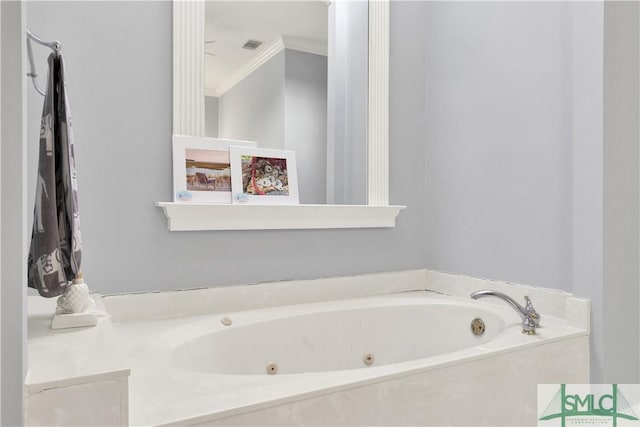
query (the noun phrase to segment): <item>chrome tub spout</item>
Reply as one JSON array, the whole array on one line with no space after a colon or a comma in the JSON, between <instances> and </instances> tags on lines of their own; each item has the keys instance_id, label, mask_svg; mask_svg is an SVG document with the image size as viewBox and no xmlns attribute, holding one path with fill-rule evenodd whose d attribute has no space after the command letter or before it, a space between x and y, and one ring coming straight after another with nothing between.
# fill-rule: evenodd
<instances>
[{"instance_id":1,"label":"chrome tub spout","mask_svg":"<svg viewBox=\"0 0 640 427\"><path fill-rule=\"evenodd\" d=\"M477 299L490 296L499 298L509 305L518 313L522 320L522 334L532 335L536 333L536 328L539 327L540 316L533 306L531 301L528 296L524 297L526 302L524 307L507 295L501 292L493 290L480 290L473 293L469 296L473 299Z\"/></svg>"}]
</instances>

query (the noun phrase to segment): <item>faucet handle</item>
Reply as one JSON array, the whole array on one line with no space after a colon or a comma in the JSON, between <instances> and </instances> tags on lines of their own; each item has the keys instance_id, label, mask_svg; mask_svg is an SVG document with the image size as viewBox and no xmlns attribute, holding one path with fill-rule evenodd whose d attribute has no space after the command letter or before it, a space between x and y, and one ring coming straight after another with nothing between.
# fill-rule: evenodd
<instances>
[{"instance_id":1,"label":"faucet handle","mask_svg":"<svg viewBox=\"0 0 640 427\"><path fill-rule=\"evenodd\" d=\"M538 327L539 326L540 316L538 312L535 309L529 297L528 296L524 296L525 302L526 300L525 309L526 311L531 318L535 323L536 327Z\"/></svg>"}]
</instances>

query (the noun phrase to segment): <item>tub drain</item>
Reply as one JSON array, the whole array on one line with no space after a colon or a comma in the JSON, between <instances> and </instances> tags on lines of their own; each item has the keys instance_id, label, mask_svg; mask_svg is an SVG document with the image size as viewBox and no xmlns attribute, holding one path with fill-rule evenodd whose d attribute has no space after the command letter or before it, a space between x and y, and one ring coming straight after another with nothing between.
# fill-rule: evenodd
<instances>
[{"instance_id":1,"label":"tub drain","mask_svg":"<svg viewBox=\"0 0 640 427\"><path fill-rule=\"evenodd\" d=\"M272 375L276 374L278 370L278 367L276 363L272 362L266 365L266 370L267 374Z\"/></svg>"},{"instance_id":2,"label":"tub drain","mask_svg":"<svg viewBox=\"0 0 640 427\"><path fill-rule=\"evenodd\" d=\"M482 335L485 331L485 325L482 319L479 318L475 318L471 323L471 330L474 335Z\"/></svg>"},{"instance_id":3,"label":"tub drain","mask_svg":"<svg viewBox=\"0 0 640 427\"><path fill-rule=\"evenodd\" d=\"M371 353L364 353L363 357L363 361L366 365L370 365L374 363L375 359L375 356Z\"/></svg>"}]
</instances>

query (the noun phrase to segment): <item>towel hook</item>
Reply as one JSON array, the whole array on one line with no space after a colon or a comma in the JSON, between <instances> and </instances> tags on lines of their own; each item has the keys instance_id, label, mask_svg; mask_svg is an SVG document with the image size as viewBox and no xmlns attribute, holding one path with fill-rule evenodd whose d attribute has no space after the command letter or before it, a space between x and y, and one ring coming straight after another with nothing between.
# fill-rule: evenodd
<instances>
[{"instance_id":1,"label":"towel hook","mask_svg":"<svg viewBox=\"0 0 640 427\"><path fill-rule=\"evenodd\" d=\"M44 96L45 92L39 87L36 81L37 73L33 56L31 42L32 40L41 45L48 47L53 50L56 55L60 53L62 46L60 42L56 40L49 42L36 35L27 29L26 31L27 35L27 46L28 56L30 64L30 70L26 75L32 78L33 85L37 92Z\"/></svg>"}]
</instances>

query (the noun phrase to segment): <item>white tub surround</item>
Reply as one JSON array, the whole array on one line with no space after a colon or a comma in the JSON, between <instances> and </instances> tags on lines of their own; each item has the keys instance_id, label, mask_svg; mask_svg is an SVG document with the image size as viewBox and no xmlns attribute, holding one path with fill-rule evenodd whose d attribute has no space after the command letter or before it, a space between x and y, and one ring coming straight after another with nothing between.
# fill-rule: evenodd
<instances>
[{"instance_id":1,"label":"white tub surround","mask_svg":"<svg viewBox=\"0 0 640 427\"><path fill-rule=\"evenodd\" d=\"M538 383L589 383L588 302L563 293L420 270L361 276L182 291L110 296L102 298L114 319L115 328L133 370L130 380L131 424L136 425L536 425L536 392ZM519 300L521 291L528 293L543 318L535 336L522 335L519 315L501 301L469 299L466 288L501 290ZM484 319L487 328L484 336L471 335L470 323L476 316ZM439 292L423 292L433 285ZM272 368L278 369L274 376L267 373ZM464 294L452 296L439 293Z\"/></svg>"},{"instance_id":2,"label":"white tub surround","mask_svg":"<svg viewBox=\"0 0 640 427\"><path fill-rule=\"evenodd\" d=\"M320 392L304 393L297 398L282 399L282 403L256 406L254 410L230 412L228 417L197 422L191 425L214 426L282 426L289 425L364 426L536 426L537 383L579 383L588 377L588 338L583 337L559 341L551 345L535 346L514 351L499 352L484 358L480 356L471 360L457 360L437 366L407 370L403 373L385 375L367 382L359 382L353 377L345 377L342 381L354 381L350 384ZM270 388L300 386L300 382L286 384L273 381ZM310 375L303 380L315 382L315 377ZM180 422L170 425L185 425ZM284 380L283 376L275 381Z\"/></svg>"},{"instance_id":3,"label":"white tub surround","mask_svg":"<svg viewBox=\"0 0 640 427\"><path fill-rule=\"evenodd\" d=\"M325 278L247 284L239 286L221 287L111 295L104 296L102 300L114 324L143 320L154 320L175 317L248 310L279 306L345 299L424 289L427 270L410 270L408 271Z\"/></svg>"},{"instance_id":4,"label":"white tub surround","mask_svg":"<svg viewBox=\"0 0 640 427\"><path fill-rule=\"evenodd\" d=\"M120 349L110 319L106 316L100 316L95 327L67 329L60 332L50 329L51 317L56 307L56 300L31 295L28 300L28 370L25 385L25 424L31 426L74 425L111 426L128 424L128 379L130 372L129 365ZM104 306L98 294L91 294L98 312L105 312Z\"/></svg>"},{"instance_id":5,"label":"white tub surround","mask_svg":"<svg viewBox=\"0 0 640 427\"><path fill-rule=\"evenodd\" d=\"M524 305L524 297L529 296L538 312L565 319L568 325L590 331L590 303L588 299L574 297L573 294L558 290L541 288L495 280L483 279L429 270L424 270L426 277L427 288L432 291L441 292L445 294L467 298L472 292L483 289L491 289L505 293ZM505 305L503 301L493 298L488 298L481 301L492 304Z\"/></svg>"}]
</instances>

